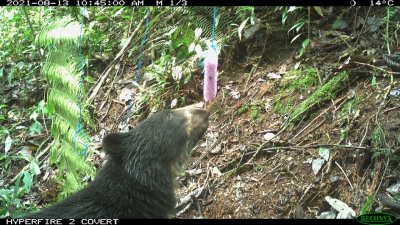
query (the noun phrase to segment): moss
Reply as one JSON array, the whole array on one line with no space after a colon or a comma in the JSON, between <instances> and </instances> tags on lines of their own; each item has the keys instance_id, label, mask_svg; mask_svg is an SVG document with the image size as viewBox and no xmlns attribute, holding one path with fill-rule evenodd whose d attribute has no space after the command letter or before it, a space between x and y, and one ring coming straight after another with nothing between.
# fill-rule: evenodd
<instances>
[{"instance_id":1,"label":"moss","mask_svg":"<svg viewBox=\"0 0 400 225\"><path fill-rule=\"evenodd\" d=\"M317 72L315 68L308 68L310 69L302 70L298 70L294 71L294 70L288 72L284 77L295 77L295 79L291 80L290 79L289 86L286 90L306 90L310 87L314 86L318 84L318 76Z\"/></svg>"},{"instance_id":2,"label":"moss","mask_svg":"<svg viewBox=\"0 0 400 225\"><path fill-rule=\"evenodd\" d=\"M248 111L249 107L246 105L242 107L238 110L238 116Z\"/></svg>"},{"instance_id":3,"label":"moss","mask_svg":"<svg viewBox=\"0 0 400 225\"><path fill-rule=\"evenodd\" d=\"M337 93L345 87L346 87L347 74L345 70L332 78L329 82L322 86L316 91L297 108L293 111L291 122L297 122L301 120L301 119L300 115L307 111L309 109L316 104L326 100L334 99L337 95Z\"/></svg>"}]
</instances>

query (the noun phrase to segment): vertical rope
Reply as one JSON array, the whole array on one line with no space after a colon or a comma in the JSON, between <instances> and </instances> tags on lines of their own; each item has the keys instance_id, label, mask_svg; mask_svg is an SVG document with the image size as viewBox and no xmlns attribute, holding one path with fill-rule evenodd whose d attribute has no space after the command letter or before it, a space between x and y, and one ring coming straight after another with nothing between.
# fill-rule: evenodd
<instances>
[{"instance_id":1,"label":"vertical rope","mask_svg":"<svg viewBox=\"0 0 400 225\"><path fill-rule=\"evenodd\" d=\"M77 100L79 108L79 114L76 131L73 139L74 145L74 150L79 154L83 154L86 158L86 154L88 150L88 139L86 135L82 130L82 124L81 126L82 116L82 100L83 102L82 93L83 85L85 78L84 65L82 53L83 37L83 33L84 15L86 10L85 6L82 10L82 20L80 30L79 51L81 70L81 77L80 86L77 95ZM77 152L76 148L77 142L85 147L83 152ZM79 135L83 136L84 142L84 143L79 140L77 140Z\"/></svg>"},{"instance_id":2,"label":"vertical rope","mask_svg":"<svg viewBox=\"0 0 400 225\"><path fill-rule=\"evenodd\" d=\"M149 27L149 20L148 7L146 7L146 15L147 13L146 22L146 29L144 35L142 39L141 44L139 51L138 65L137 68L136 74L134 78L134 81L133 88L136 82L137 83L140 72L142 65L142 53L145 42L147 38L147 35ZM133 99L130 99L128 105L129 103L125 117L125 124L123 129L125 129L127 125L131 110L133 106Z\"/></svg>"}]
</instances>

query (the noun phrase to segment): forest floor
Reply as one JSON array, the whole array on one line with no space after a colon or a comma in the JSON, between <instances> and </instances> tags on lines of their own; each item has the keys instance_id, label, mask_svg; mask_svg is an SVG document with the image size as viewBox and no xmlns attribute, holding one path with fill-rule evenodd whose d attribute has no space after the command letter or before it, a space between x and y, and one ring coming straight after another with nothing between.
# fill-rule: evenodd
<instances>
[{"instance_id":1,"label":"forest floor","mask_svg":"<svg viewBox=\"0 0 400 225\"><path fill-rule=\"evenodd\" d=\"M177 196L181 198L175 218L198 218L201 212L205 218L316 218L323 213L322 218L334 217L338 212L327 202L326 196L342 201L358 215L364 209L394 213L399 211L398 206L388 207L387 201L393 201L385 190L400 180L398 165L400 129L399 99L388 96L388 91L398 83L399 78L395 77L392 84L390 74L375 68L382 65L383 26L374 30L367 23L362 31L362 23L355 27L347 26L340 30L332 30L324 24L325 18L314 19L310 27L311 33L308 51L298 58L300 43L291 44L287 31L280 31L280 17L270 21L269 29L259 29L252 37L233 44L236 48L230 52L225 50L219 57L218 95L207 107L211 111L210 126L204 138L194 150L186 175L181 178ZM343 70L347 75L346 82L335 87L336 93L333 97L313 104L295 120L291 113ZM201 87L203 76L200 72L184 88L190 103L203 101ZM110 109L105 124L115 124L114 118L119 117L125 106L121 105ZM320 151L330 152L328 160L321 160ZM353 31L363 32L359 39L355 38ZM374 10L371 15L378 16L384 11ZM345 22L352 24L355 18L350 16ZM315 81L311 86L307 81L311 75ZM318 163L321 168L313 170L313 165ZM359 14L358 21L366 14ZM133 74L126 74L127 80ZM119 94L115 89L114 98ZM197 200L191 200L193 194Z\"/></svg>"},{"instance_id":2,"label":"forest floor","mask_svg":"<svg viewBox=\"0 0 400 225\"><path fill-rule=\"evenodd\" d=\"M384 42L382 29L375 30L364 28L364 34L358 39L353 36L353 29L360 32L362 25L337 31L316 24L323 21L322 17L311 25L310 48L298 59L298 44L291 44L286 32L260 30L262 38L249 40L239 44L231 60L222 59L224 63L229 61L230 69L219 66L218 96L210 105L212 114L210 127L204 139L194 151L192 161L189 166L191 174L183 178L178 196L196 195L200 206L183 204L176 218L196 218L200 216L199 207L206 218L318 218L334 218L338 213L326 200L327 196L342 201L358 215L364 209L394 213L400 217L399 202L389 207L387 202L395 202L385 190L400 181L400 174L398 165L400 133L400 100L387 95L390 89L398 87L399 75L395 75L392 84L390 74L376 69L375 66L382 65L382 54L388 54L381 49ZM342 71L347 71L347 84L338 87L338 95L310 106L299 120L292 120L291 113L331 79ZM315 86L290 88L290 84L306 77L311 68L316 70L319 78ZM322 160L319 152L329 150L330 154L328 160ZM322 161L320 170L313 170L313 165ZM347 23L352 25L355 18L349 15ZM372 14L379 17L381 11L375 10ZM366 14L360 14L358 20ZM276 111L283 108L280 114Z\"/></svg>"}]
</instances>

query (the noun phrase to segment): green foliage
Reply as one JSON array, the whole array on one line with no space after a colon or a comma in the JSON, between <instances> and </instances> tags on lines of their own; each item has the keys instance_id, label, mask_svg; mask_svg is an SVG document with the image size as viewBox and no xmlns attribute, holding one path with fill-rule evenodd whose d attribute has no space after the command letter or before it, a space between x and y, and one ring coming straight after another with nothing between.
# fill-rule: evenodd
<instances>
[{"instance_id":1,"label":"green foliage","mask_svg":"<svg viewBox=\"0 0 400 225\"><path fill-rule=\"evenodd\" d=\"M255 107L254 104L251 108L251 115L252 119L256 121L257 120L260 118L260 114L258 109L256 105Z\"/></svg>"},{"instance_id":2,"label":"green foliage","mask_svg":"<svg viewBox=\"0 0 400 225\"><path fill-rule=\"evenodd\" d=\"M5 119L5 115L3 114L3 110L1 109L4 109L8 106L5 104L1 104L0 107L0 120L4 120Z\"/></svg>"},{"instance_id":3,"label":"green foliage","mask_svg":"<svg viewBox=\"0 0 400 225\"><path fill-rule=\"evenodd\" d=\"M249 107L250 106L244 105L246 106L242 106L238 111L238 116L248 111Z\"/></svg>"},{"instance_id":4,"label":"green foliage","mask_svg":"<svg viewBox=\"0 0 400 225\"><path fill-rule=\"evenodd\" d=\"M310 39L308 38L306 38L302 43L302 47L299 53L299 56L301 56L304 52L306 48L309 43Z\"/></svg>"},{"instance_id":5,"label":"green foliage","mask_svg":"<svg viewBox=\"0 0 400 225\"><path fill-rule=\"evenodd\" d=\"M355 96L353 99L345 104L342 109L342 115L346 116L350 114L354 114L354 110L358 104L360 104L361 101L359 96Z\"/></svg>"},{"instance_id":6,"label":"green foliage","mask_svg":"<svg viewBox=\"0 0 400 225\"><path fill-rule=\"evenodd\" d=\"M14 186L9 186L6 188L0 190L0 198L2 203L0 207L0 218L5 218L3 217L10 216L17 217L22 215L25 207L22 203L21 199L25 193L29 193L32 187L33 183L33 176L39 174L40 170L38 164L34 161L30 161L29 165L29 169L25 171L21 171L18 175ZM12 168L11 167L12 161L16 159L25 159L29 161L30 159L23 156L9 156L0 154L0 161L2 165L0 170L2 174L8 174Z\"/></svg>"},{"instance_id":7,"label":"green foliage","mask_svg":"<svg viewBox=\"0 0 400 225\"><path fill-rule=\"evenodd\" d=\"M43 100L39 102L36 108L32 113L30 117L30 119L34 120L34 121L29 128L30 134L31 135L36 134L34 133L40 134L42 133L43 125L36 119L40 116L48 116L48 111L46 105L46 104Z\"/></svg>"},{"instance_id":8,"label":"green foliage","mask_svg":"<svg viewBox=\"0 0 400 225\"><path fill-rule=\"evenodd\" d=\"M291 99L288 103L284 104L279 100L278 100L273 103L274 111L278 114L284 115L285 114L289 113L291 109L292 109L294 105L294 101L292 100Z\"/></svg>"},{"instance_id":9,"label":"green foliage","mask_svg":"<svg viewBox=\"0 0 400 225\"><path fill-rule=\"evenodd\" d=\"M333 99L335 98L337 94L341 89L340 87L345 87L345 86L347 79L347 75L346 71L342 71L344 72L339 73L328 82L317 90L298 107L293 111L292 116L291 122L298 122L300 119L300 115L301 115L309 109L315 105L323 101Z\"/></svg>"},{"instance_id":10,"label":"green foliage","mask_svg":"<svg viewBox=\"0 0 400 225\"><path fill-rule=\"evenodd\" d=\"M242 113L246 113L250 108L250 115L253 121L258 122L263 118L261 116L259 107L262 105L261 101L255 101L249 106L250 105L245 105L238 109L238 116L244 114Z\"/></svg>"},{"instance_id":11,"label":"green foliage","mask_svg":"<svg viewBox=\"0 0 400 225\"><path fill-rule=\"evenodd\" d=\"M262 105L262 101L258 100L256 100L252 103L251 110L251 116L253 120L253 121L257 122L261 122L262 118L260 111L260 107L261 108L263 104Z\"/></svg>"},{"instance_id":12,"label":"green foliage","mask_svg":"<svg viewBox=\"0 0 400 225\"><path fill-rule=\"evenodd\" d=\"M373 197L372 195L368 195L366 200L363 206L362 207L360 214L361 215L368 213L371 211L373 202L375 201L373 201Z\"/></svg>"},{"instance_id":13,"label":"green foliage","mask_svg":"<svg viewBox=\"0 0 400 225\"><path fill-rule=\"evenodd\" d=\"M385 20L399 21L400 17L400 6L387 6L386 8L388 12L388 14L384 17L382 18Z\"/></svg>"},{"instance_id":14,"label":"green foliage","mask_svg":"<svg viewBox=\"0 0 400 225\"><path fill-rule=\"evenodd\" d=\"M338 144L339 143L340 143L344 141L344 143L348 143L347 140L349 134L349 130L350 130L349 126L344 127L346 128L340 130L340 136Z\"/></svg>"},{"instance_id":15,"label":"green foliage","mask_svg":"<svg viewBox=\"0 0 400 225\"><path fill-rule=\"evenodd\" d=\"M379 127L376 127L372 133L372 139L371 141L373 146L380 147L385 147L385 135L382 129L378 126Z\"/></svg>"},{"instance_id":16,"label":"green foliage","mask_svg":"<svg viewBox=\"0 0 400 225\"><path fill-rule=\"evenodd\" d=\"M22 208L23 206L20 198L19 197L23 195L25 192L24 188L18 185L16 186L11 186L6 189L0 189L0 196L2 204L1 203L0 212L0 217L3 218L12 215L18 215L18 210L17 212L13 211L18 208Z\"/></svg>"},{"instance_id":17,"label":"green foliage","mask_svg":"<svg viewBox=\"0 0 400 225\"><path fill-rule=\"evenodd\" d=\"M309 21L308 17L304 14L303 7L301 6L277 6L274 11L278 11L282 10L282 25L286 25L285 24L287 20L290 16L291 15L297 19L288 31L288 33L295 30L298 34L293 38L292 39L291 43L292 43L303 34L302 33L301 31L305 25L308 25ZM299 53L300 57L304 52L309 43L309 38L306 38L306 39L302 41L301 49Z\"/></svg>"},{"instance_id":18,"label":"green foliage","mask_svg":"<svg viewBox=\"0 0 400 225\"><path fill-rule=\"evenodd\" d=\"M83 102L78 102L78 93L81 94L82 100L86 98L85 86L81 86L81 73L78 68L78 64L77 57L70 57L75 54L71 51L77 45L80 28L79 24L70 18L66 18L49 24L41 31L36 40L38 44L48 46L49 50L47 59L42 71L43 76L48 80L50 87L47 98L48 100L47 106L41 103L37 110L43 113L49 112L53 112L53 119L51 127L51 132L55 139L55 142L51 148L50 157L50 163L56 163L59 158L59 177L61 178L66 174L63 191L59 197L62 198L82 187L81 178L84 173L94 177L95 171L94 167L79 154L85 150L85 146L78 143L84 143L87 141L82 134L77 135L76 148L74 150L74 139L80 113L79 103L81 103L83 120L81 122L94 126L87 109L88 105ZM57 43L63 43L62 46Z\"/></svg>"},{"instance_id":19,"label":"green foliage","mask_svg":"<svg viewBox=\"0 0 400 225\"><path fill-rule=\"evenodd\" d=\"M243 21L248 17L250 17L251 24L254 24L255 17L254 10L254 6L238 6L234 8L234 10L236 14L236 21L238 20Z\"/></svg>"},{"instance_id":20,"label":"green foliage","mask_svg":"<svg viewBox=\"0 0 400 225\"><path fill-rule=\"evenodd\" d=\"M287 73L284 77L286 78L291 77L295 77L289 83L289 87L284 89L287 91L298 90L296 91L306 90L313 86L317 85L318 83L318 76L317 72L315 68L307 68L309 69L301 70L292 70Z\"/></svg>"},{"instance_id":21,"label":"green foliage","mask_svg":"<svg viewBox=\"0 0 400 225\"><path fill-rule=\"evenodd\" d=\"M151 76L157 76L164 84L168 80L174 80L173 84L175 91L179 91L179 86L187 82L191 79L193 71L199 68L198 63L203 61L203 58L211 43L213 23L214 7L171 7L164 10L166 19L157 22L158 29L154 31L149 38L159 40L152 45L150 50L154 51L155 59L146 69L151 72ZM214 40L220 48L230 36L226 35L226 31L235 20L244 18L254 14L254 7L235 7L234 10L238 15L232 15L223 7L217 7L217 14ZM157 15L160 10L154 10L153 14ZM175 22L169 23L171 19Z\"/></svg>"},{"instance_id":22,"label":"green foliage","mask_svg":"<svg viewBox=\"0 0 400 225\"><path fill-rule=\"evenodd\" d=\"M15 79L26 79L34 75L39 73L40 66L34 63L35 60L39 58L38 50L31 44L33 40L32 29L27 29L26 18L22 15L23 7L2 7L1 12L0 37L2 41L0 41L0 77L6 76L9 84ZM39 10L37 9L30 11L26 8L29 13L35 13ZM33 25L33 29L37 28L38 25Z\"/></svg>"}]
</instances>

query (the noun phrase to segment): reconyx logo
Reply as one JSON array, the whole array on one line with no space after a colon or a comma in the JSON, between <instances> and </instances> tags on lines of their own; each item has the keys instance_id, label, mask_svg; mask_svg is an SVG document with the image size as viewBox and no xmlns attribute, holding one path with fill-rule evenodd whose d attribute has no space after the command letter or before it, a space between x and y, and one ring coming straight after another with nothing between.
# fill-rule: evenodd
<instances>
[{"instance_id":1,"label":"reconyx logo","mask_svg":"<svg viewBox=\"0 0 400 225\"><path fill-rule=\"evenodd\" d=\"M363 224L368 224L366 225L373 224L389 224L394 223L397 219L395 216L387 213L367 213L362 215L361 215L356 218L357 221Z\"/></svg>"}]
</instances>

